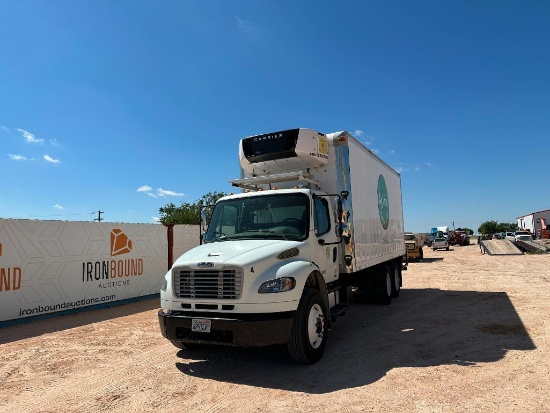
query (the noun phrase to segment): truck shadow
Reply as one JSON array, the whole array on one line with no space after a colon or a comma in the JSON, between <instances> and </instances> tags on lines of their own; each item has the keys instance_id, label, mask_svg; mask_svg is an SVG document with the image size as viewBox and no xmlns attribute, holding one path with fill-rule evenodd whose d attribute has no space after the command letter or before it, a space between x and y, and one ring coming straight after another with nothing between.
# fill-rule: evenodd
<instances>
[{"instance_id":1,"label":"truck shadow","mask_svg":"<svg viewBox=\"0 0 550 413\"><path fill-rule=\"evenodd\" d=\"M410 259L409 262L409 264L414 263L412 264L421 263L419 264L426 263L432 263L440 261L442 261L445 259L442 257L433 257L427 258L429 257L425 257L421 260L414 260Z\"/></svg>"},{"instance_id":2,"label":"truck shadow","mask_svg":"<svg viewBox=\"0 0 550 413\"><path fill-rule=\"evenodd\" d=\"M306 366L292 363L283 347L247 349L208 347L199 351L179 351L178 356L182 360L175 365L183 374L219 381L315 394L322 394L344 389L363 386L378 381L394 368L448 365L474 366L478 363L494 362L503 359L508 350L532 350L536 348L507 294L502 292L447 291L436 289L402 290L401 296L388 307L363 304L353 305L345 316L338 319L329 334L329 339L323 359L314 365Z\"/></svg>"}]
</instances>

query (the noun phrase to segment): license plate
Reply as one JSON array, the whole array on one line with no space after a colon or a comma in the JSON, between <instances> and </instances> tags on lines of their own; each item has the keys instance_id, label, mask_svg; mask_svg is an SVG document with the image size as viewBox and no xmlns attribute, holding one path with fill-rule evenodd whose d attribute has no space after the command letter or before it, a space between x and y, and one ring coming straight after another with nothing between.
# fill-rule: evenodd
<instances>
[{"instance_id":1,"label":"license plate","mask_svg":"<svg viewBox=\"0 0 550 413\"><path fill-rule=\"evenodd\" d=\"M410 244L407 244L406 248L409 249L414 249L414 245Z\"/></svg>"},{"instance_id":2,"label":"license plate","mask_svg":"<svg viewBox=\"0 0 550 413\"><path fill-rule=\"evenodd\" d=\"M192 319L192 326L191 330L194 332L199 332L210 333L211 329L211 320L207 319Z\"/></svg>"}]
</instances>

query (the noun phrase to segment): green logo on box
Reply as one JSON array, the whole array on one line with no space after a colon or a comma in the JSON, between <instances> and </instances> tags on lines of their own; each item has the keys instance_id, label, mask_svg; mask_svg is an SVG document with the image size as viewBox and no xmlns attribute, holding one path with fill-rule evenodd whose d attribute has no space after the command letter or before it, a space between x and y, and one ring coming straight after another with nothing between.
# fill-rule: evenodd
<instances>
[{"instance_id":1,"label":"green logo on box","mask_svg":"<svg viewBox=\"0 0 550 413\"><path fill-rule=\"evenodd\" d=\"M384 177L380 174L378 181L377 196L378 194L378 206L381 223L384 229L387 229L389 224L389 201L387 188L386 183Z\"/></svg>"}]
</instances>

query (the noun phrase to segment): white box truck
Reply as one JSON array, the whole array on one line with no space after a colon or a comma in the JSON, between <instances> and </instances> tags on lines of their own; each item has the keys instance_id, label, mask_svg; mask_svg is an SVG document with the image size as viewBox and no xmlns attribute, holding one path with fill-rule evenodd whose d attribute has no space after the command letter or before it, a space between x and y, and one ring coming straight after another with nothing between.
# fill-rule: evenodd
<instances>
[{"instance_id":1,"label":"white box truck","mask_svg":"<svg viewBox=\"0 0 550 413\"><path fill-rule=\"evenodd\" d=\"M298 363L313 364L322 357L332 323L349 308L353 293L357 292L381 304L388 304L400 293L405 246L400 175L347 132L324 134L308 129L294 129L248 137L240 141L241 178L229 182L244 191L223 197L214 205L209 223L203 223L203 243L179 257L166 274L160 293L161 305L158 316L162 335L179 348L192 350L204 344L246 346L286 344L290 355Z\"/></svg>"}]
</instances>

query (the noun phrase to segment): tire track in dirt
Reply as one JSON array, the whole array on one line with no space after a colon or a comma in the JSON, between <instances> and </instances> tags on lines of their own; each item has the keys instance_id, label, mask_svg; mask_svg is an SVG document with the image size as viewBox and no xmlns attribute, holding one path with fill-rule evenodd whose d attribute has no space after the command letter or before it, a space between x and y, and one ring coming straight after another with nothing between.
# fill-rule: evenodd
<instances>
[{"instance_id":1,"label":"tire track in dirt","mask_svg":"<svg viewBox=\"0 0 550 413\"><path fill-rule=\"evenodd\" d=\"M60 379L53 383L49 384L47 388L37 389L32 389L34 396L31 402L27 399L23 405L16 403L12 404L11 411L40 412L49 409L59 411L82 411L89 407L89 400L100 400L105 394L112 395L117 392L133 387L135 377L132 373L133 370L144 370L154 365L156 370L160 371L173 367L171 349L168 345L166 348L156 346L150 350L140 353L138 357L134 355L126 359L109 361L109 383L105 385L97 385L104 377L98 377L92 373L98 369L82 372L67 379L74 383L79 383L75 386L65 380ZM99 368L98 373L104 370Z\"/></svg>"}]
</instances>

